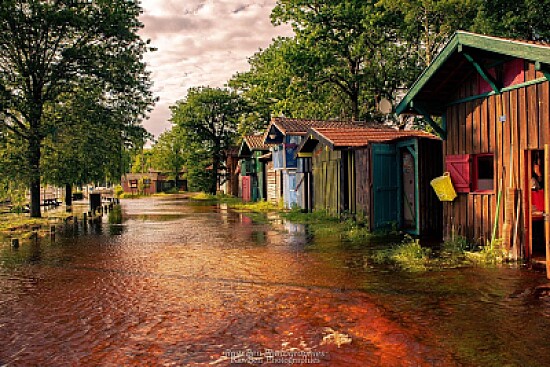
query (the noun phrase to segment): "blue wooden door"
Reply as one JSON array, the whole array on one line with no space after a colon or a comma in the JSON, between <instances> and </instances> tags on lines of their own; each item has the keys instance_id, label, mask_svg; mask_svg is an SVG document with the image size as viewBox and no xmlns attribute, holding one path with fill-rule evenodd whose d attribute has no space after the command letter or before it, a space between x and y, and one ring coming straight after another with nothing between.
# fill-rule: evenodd
<instances>
[{"instance_id":1,"label":"blue wooden door","mask_svg":"<svg viewBox=\"0 0 550 367\"><path fill-rule=\"evenodd\" d=\"M400 193L398 173L399 169L397 155L397 151L395 145L385 144L373 144L372 148L373 198L373 221L374 229L386 228L399 223L400 214L399 211L399 195Z\"/></svg>"}]
</instances>

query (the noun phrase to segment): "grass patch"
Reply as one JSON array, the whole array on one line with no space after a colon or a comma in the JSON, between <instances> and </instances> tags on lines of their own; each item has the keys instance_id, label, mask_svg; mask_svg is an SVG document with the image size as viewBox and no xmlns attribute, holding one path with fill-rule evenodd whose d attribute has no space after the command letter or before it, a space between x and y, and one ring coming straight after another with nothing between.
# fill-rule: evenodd
<instances>
[{"instance_id":1,"label":"grass patch","mask_svg":"<svg viewBox=\"0 0 550 367\"><path fill-rule=\"evenodd\" d=\"M259 213L265 213L277 210L277 207L271 203L266 201L260 201L258 202L248 202L244 203L242 202L238 203L234 203L228 204L230 207L234 208L238 211L249 211Z\"/></svg>"},{"instance_id":2,"label":"grass patch","mask_svg":"<svg viewBox=\"0 0 550 367\"><path fill-rule=\"evenodd\" d=\"M191 195L190 200L202 202L210 202L215 203L226 204L230 208L234 209L239 212L244 212L265 213L278 210L276 206L271 203L266 201L248 202L243 202L241 198L239 198L227 195L213 195L202 192Z\"/></svg>"},{"instance_id":3,"label":"grass patch","mask_svg":"<svg viewBox=\"0 0 550 367\"><path fill-rule=\"evenodd\" d=\"M388 240L388 238L401 238L401 232L394 230L377 231L373 232L368 228L366 220L358 220L344 216L340 217L329 213L325 211L303 212L299 209L293 209L287 212L283 212L279 215L290 222L308 225L308 229L316 236L337 235L345 241L358 244L360 243L377 241L382 240Z\"/></svg>"},{"instance_id":4,"label":"grass patch","mask_svg":"<svg viewBox=\"0 0 550 367\"><path fill-rule=\"evenodd\" d=\"M406 235L402 242L399 244L391 246L385 249L380 249L373 252L372 259L375 263L384 264L390 264L402 269L410 271L426 271L430 262L430 257L432 253L431 249L422 247L418 240Z\"/></svg>"},{"instance_id":5,"label":"grass patch","mask_svg":"<svg viewBox=\"0 0 550 367\"><path fill-rule=\"evenodd\" d=\"M410 236L406 235L402 242L384 249L375 250L371 257L372 261L379 264L389 264L403 270L412 271L423 271L477 265L480 266L490 266L501 264L507 260L506 251L502 249L502 241L496 241L492 246L489 243L485 246L476 246L469 243L464 237L458 236L441 244L439 249L433 250L430 248L421 246L419 240L414 239Z\"/></svg>"},{"instance_id":6,"label":"grass patch","mask_svg":"<svg viewBox=\"0 0 550 367\"><path fill-rule=\"evenodd\" d=\"M32 218L27 214L20 214L8 213L0 215L0 232L9 235L23 235L31 233L35 230L49 229L49 226L63 221L72 216L72 214L70 213L59 212L51 215L47 214L43 217L39 218Z\"/></svg>"},{"instance_id":7,"label":"grass patch","mask_svg":"<svg viewBox=\"0 0 550 367\"><path fill-rule=\"evenodd\" d=\"M108 220L109 224L121 224L122 222L122 209L120 205L115 205L108 215Z\"/></svg>"},{"instance_id":8,"label":"grass patch","mask_svg":"<svg viewBox=\"0 0 550 367\"><path fill-rule=\"evenodd\" d=\"M485 266L502 264L508 260L508 255L507 251L503 247L503 242L500 238L500 240L496 240L492 243L488 241L486 245L478 247L473 251L466 251L465 256L468 260L477 265Z\"/></svg>"}]
</instances>

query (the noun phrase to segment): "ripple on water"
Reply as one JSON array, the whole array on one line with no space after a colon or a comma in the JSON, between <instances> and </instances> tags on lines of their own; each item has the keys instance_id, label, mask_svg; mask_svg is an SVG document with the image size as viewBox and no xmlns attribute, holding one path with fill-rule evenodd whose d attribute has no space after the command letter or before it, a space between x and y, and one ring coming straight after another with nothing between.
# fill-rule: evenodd
<instances>
[{"instance_id":1,"label":"ripple on water","mask_svg":"<svg viewBox=\"0 0 550 367\"><path fill-rule=\"evenodd\" d=\"M288 225L281 221L273 225L255 223L241 214L206 206L187 206L184 201L151 198L124 202L122 231L112 236L106 219L86 230L68 231L54 243L43 243L39 246L22 246L17 253L4 246L0 250L0 360L11 365L165 365L206 366L217 360L222 367L231 365L222 352L229 350L307 350L323 352L318 365L327 366L416 366L489 365L529 365L533 353L543 365L550 357L545 339L550 325L548 297L536 287L542 284L540 275L513 269L460 269L413 274L364 263L369 249L342 243L335 237L314 238L303 227ZM336 338L352 341L337 345Z\"/></svg>"}]
</instances>

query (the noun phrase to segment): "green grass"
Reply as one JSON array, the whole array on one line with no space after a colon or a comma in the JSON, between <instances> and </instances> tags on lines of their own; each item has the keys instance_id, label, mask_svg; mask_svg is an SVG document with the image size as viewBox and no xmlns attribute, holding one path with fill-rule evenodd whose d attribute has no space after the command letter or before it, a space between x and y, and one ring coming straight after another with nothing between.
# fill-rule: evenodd
<instances>
[{"instance_id":1,"label":"green grass","mask_svg":"<svg viewBox=\"0 0 550 367\"><path fill-rule=\"evenodd\" d=\"M33 232L33 230L38 228L38 230L49 229L49 226L65 220L72 215L71 213L58 212L53 214L44 213L42 218L32 218L27 214L19 214L9 213L0 215L0 232L9 235L25 235Z\"/></svg>"},{"instance_id":2,"label":"green grass","mask_svg":"<svg viewBox=\"0 0 550 367\"><path fill-rule=\"evenodd\" d=\"M457 236L453 240L449 240L442 243L438 251L427 247L422 247L418 240L406 235L401 243L390 246L384 249L379 249L374 251L371 256L372 261L379 264L387 264L392 265L402 270L411 271L422 271L452 268L470 266L474 265L479 266L492 266L504 263L507 259L505 251L501 247L501 241L495 241L495 245L477 246L468 243L464 237Z\"/></svg>"},{"instance_id":3,"label":"green grass","mask_svg":"<svg viewBox=\"0 0 550 367\"><path fill-rule=\"evenodd\" d=\"M382 240L401 238L401 233L395 230L381 231L372 231L368 228L366 219L358 220L344 215L341 217L334 215L325 211L303 212L299 209L291 209L293 210L279 213L281 217L294 223L306 224L311 232L315 235L319 236L332 235L337 235L345 241L357 244Z\"/></svg>"},{"instance_id":4,"label":"green grass","mask_svg":"<svg viewBox=\"0 0 550 367\"><path fill-rule=\"evenodd\" d=\"M192 200L202 202L208 202L224 204L238 212L246 212L265 213L278 210L278 208L274 205L269 202L264 201L252 202L243 202L241 198L225 195L213 195L201 192L193 194L190 198Z\"/></svg>"},{"instance_id":5,"label":"green grass","mask_svg":"<svg viewBox=\"0 0 550 367\"><path fill-rule=\"evenodd\" d=\"M404 270L413 271L426 271L430 262L430 257L432 253L431 249L427 248L421 246L418 240L407 235L400 244L394 245L387 248L374 251L372 259L375 263L384 264L390 264Z\"/></svg>"}]
</instances>

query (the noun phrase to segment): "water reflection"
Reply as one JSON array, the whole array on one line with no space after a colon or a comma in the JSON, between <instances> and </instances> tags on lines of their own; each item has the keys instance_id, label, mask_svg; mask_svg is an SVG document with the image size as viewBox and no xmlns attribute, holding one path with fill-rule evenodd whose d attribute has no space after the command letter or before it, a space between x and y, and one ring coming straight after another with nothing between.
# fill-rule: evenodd
<instances>
[{"instance_id":1,"label":"water reflection","mask_svg":"<svg viewBox=\"0 0 550 367\"><path fill-rule=\"evenodd\" d=\"M189 205L183 200L150 198L124 201L120 214L109 214L91 222L69 223L53 241L24 242L18 250L11 249L7 240L0 248L0 365L151 365L232 366L222 353L227 350L307 350L325 353L317 365L326 366L465 366L550 365L550 353L546 341L550 327L550 298L543 275L515 268L467 268L411 274L368 262L369 251L382 244L350 244L331 234L317 238L303 225L296 225L270 214L264 217L233 211L224 206ZM352 342L339 345L334 342L339 334L349 337Z\"/></svg>"}]
</instances>

